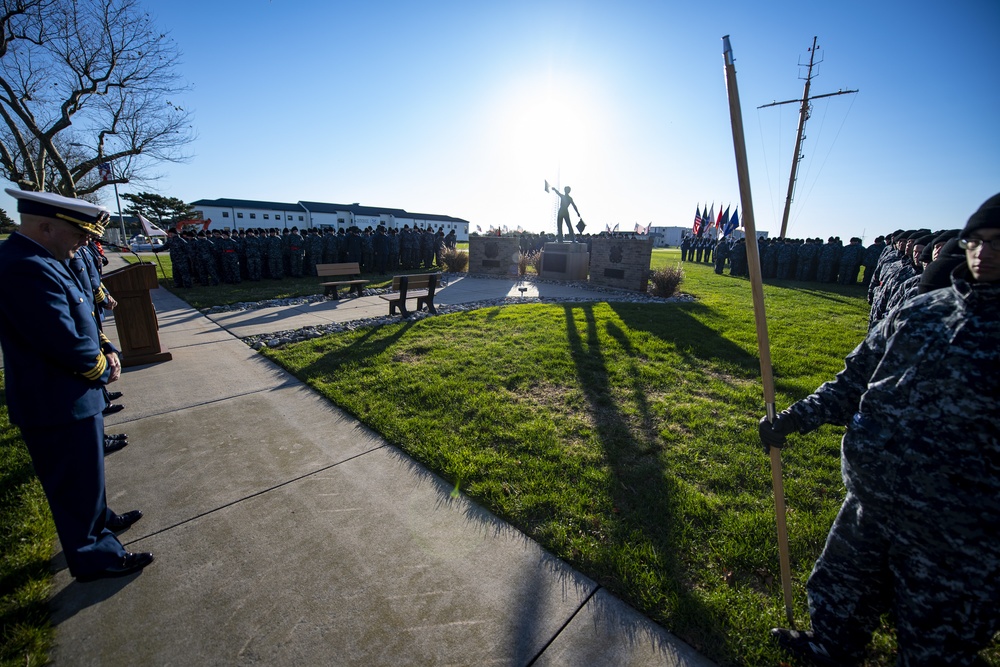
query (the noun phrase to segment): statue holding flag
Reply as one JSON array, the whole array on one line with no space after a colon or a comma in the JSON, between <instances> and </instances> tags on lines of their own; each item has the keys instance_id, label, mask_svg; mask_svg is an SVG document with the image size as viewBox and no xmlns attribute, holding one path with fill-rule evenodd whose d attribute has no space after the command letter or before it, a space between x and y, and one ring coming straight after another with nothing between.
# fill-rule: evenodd
<instances>
[{"instance_id":1,"label":"statue holding flag","mask_svg":"<svg viewBox=\"0 0 1000 667\"><path fill-rule=\"evenodd\" d=\"M571 205L580 219L577 226L581 234L585 226L582 217L573 199L570 195L571 190L570 186L565 186L564 193L560 193L558 188L550 188L559 198L560 202L557 217L557 242L563 242L562 227L564 221L568 231L569 242L575 242L575 236L568 211ZM545 188L546 192L550 191L549 181L545 181Z\"/></svg>"}]
</instances>

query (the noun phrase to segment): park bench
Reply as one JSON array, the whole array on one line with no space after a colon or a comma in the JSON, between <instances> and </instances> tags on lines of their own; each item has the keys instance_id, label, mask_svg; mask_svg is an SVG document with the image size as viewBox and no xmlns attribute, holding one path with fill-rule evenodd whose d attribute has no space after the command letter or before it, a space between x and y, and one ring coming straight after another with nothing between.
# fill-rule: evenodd
<instances>
[{"instance_id":1,"label":"park bench","mask_svg":"<svg viewBox=\"0 0 1000 667\"><path fill-rule=\"evenodd\" d=\"M347 262L345 263L316 264L317 275L322 278L344 276L344 278L321 282L325 295L333 295L339 299L340 295L338 288L343 285L349 285L348 293L354 293L360 297L362 286L368 283L368 280L355 278L361 274L359 262Z\"/></svg>"},{"instance_id":2,"label":"park bench","mask_svg":"<svg viewBox=\"0 0 1000 667\"><path fill-rule=\"evenodd\" d=\"M417 312L426 306L430 313L436 314L436 309L433 300L441 273L432 273L430 274L400 275L394 276L392 284L391 292L379 295L379 297L389 302L389 314L394 315L398 307L401 317L405 317L409 314L406 308L406 299L415 299Z\"/></svg>"}]
</instances>

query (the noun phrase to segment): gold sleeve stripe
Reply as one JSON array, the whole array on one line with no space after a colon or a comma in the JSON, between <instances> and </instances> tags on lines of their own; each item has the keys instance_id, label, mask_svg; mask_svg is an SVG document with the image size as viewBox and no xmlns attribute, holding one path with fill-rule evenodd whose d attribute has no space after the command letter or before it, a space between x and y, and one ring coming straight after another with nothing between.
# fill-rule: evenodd
<instances>
[{"instance_id":1,"label":"gold sleeve stripe","mask_svg":"<svg viewBox=\"0 0 1000 667\"><path fill-rule=\"evenodd\" d=\"M99 332L100 341L101 345L108 344L110 344L110 340L103 331Z\"/></svg>"},{"instance_id":2,"label":"gold sleeve stripe","mask_svg":"<svg viewBox=\"0 0 1000 667\"><path fill-rule=\"evenodd\" d=\"M97 356L97 361L94 367L90 370L82 374L87 379L93 381L99 381L107 367L107 361L105 355L102 353Z\"/></svg>"},{"instance_id":3,"label":"gold sleeve stripe","mask_svg":"<svg viewBox=\"0 0 1000 667\"><path fill-rule=\"evenodd\" d=\"M95 302L99 304L99 303L103 303L106 299L106 293L104 289L103 284L97 291L95 298Z\"/></svg>"}]
</instances>

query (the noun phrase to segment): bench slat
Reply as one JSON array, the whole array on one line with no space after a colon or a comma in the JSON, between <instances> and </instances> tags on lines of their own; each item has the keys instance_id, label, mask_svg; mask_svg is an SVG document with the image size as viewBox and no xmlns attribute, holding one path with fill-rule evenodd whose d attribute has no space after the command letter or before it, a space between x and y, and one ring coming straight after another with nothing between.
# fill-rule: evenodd
<instances>
[{"instance_id":1,"label":"bench slat","mask_svg":"<svg viewBox=\"0 0 1000 667\"><path fill-rule=\"evenodd\" d=\"M319 284L324 287L324 294L329 296L332 292L339 299L340 295L337 288L342 285L350 286L349 292L361 297L361 286L367 284L368 280L352 277L360 275L361 271L358 262L316 264L317 276L322 278L344 276L346 277L341 280L324 281Z\"/></svg>"},{"instance_id":2,"label":"bench slat","mask_svg":"<svg viewBox=\"0 0 1000 667\"><path fill-rule=\"evenodd\" d=\"M393 277L392 292L378 296L389 303L390 315L394 315L397 307L402 317L408 316L405 303L407 299L416 299L417 311L426 305L429 312L436 315L436 309L433 302L436 287L441 273L428 274L402 275Z\"/></svg>"}]
</instances>

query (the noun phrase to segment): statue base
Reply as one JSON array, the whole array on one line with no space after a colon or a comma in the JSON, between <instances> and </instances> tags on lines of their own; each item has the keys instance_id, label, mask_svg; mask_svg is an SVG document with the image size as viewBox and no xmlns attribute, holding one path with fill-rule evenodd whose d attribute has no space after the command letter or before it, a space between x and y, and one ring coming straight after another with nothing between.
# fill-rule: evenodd
<instances>
[{"instance_id":1,"label":"statue base","mask_svg":"<svg viewBox=\"0 0 1000 667\"><path fill-rule=\"evenodd\" d=\"M586 281L588 276L589 254L586 244L570 242L551 242L544 245L539 276L545 279Z\"/></svg>"}]
</instances>

